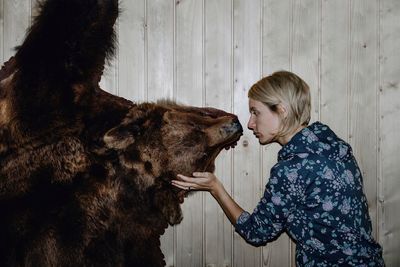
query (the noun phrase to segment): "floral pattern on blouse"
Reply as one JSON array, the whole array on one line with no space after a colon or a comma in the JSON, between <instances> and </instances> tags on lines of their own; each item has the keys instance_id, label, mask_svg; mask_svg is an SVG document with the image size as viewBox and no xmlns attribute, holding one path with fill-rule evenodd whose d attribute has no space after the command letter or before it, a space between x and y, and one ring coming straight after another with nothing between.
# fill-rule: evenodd
<instances>
[{"instance_id":1,"label":"floral pattern on blouse","mask_svg":"<svg viewBox=\"0 0 400 267\"><path fill-rule=\"evenodd\" d=\"M349 144L338 138L329 127L319 122L315 122L295 135L278 153L278 163L271 169L270 178L266 186L264 194L252 214L245 212L241 214L235 226L236 230L248 243L259 246L275 239L285 230L296 243L296 262L298 266L384 266L381 247L373 238L370 218L368 212L367 200L363 192L363 185L362 176Z\"/></svg>"}]
</instances>

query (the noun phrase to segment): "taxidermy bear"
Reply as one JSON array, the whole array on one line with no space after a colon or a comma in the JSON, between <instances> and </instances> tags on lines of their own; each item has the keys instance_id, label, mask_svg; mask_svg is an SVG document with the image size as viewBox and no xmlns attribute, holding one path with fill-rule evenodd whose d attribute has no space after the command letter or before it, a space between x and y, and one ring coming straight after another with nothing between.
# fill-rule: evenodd
<instances>
[{"instance_id":1,"label":"taxidermy bear","mask_svg":"<svg viewBox=\"0 0 400 267\"><path fill-rule=\"evenodd\" d=\"M222 149L230 146L240 138L242 129L236 116L216 109L188 107L169 102L147 103L138 104L107 93L98 86L105 62L114 54L114 35L113 26L119 12L117 0L49 0L39 3L40 11L21 46L17 48L16 54L0 69L0 266L165 266L164 257L160 249L160 237L168 226L179 223L182 219L180 203L186 192L173 187L169 182L179 173L188 175L195 171L213 171L215 158Z\"/></svg>"}]
</instances>

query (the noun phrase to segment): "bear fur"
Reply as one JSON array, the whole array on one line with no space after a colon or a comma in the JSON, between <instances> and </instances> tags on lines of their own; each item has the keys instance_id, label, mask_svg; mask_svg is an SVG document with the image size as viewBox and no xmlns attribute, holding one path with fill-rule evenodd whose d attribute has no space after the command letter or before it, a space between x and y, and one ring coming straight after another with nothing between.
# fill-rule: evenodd
<instances>
[{"instance_id":1,"label":"bear fur","mask_svg":"<svg viewBox=\"0 0 400 267\"><path fill-rule=\"evenodd\" d=\"M114 23L119 13L117 0L49 0L39 2L40 13L35 19L22 45L16 49L16 54L0 69L0 266L165 266L164 257L160 249L160 237L168 226L179 223L182 219L180 204L187 193L172 186L170 182L179 173L189 175L194 171L214 171L214 161L221 149L231 146L242 135L242 128L236 116L217 109L185 106L166 101L138 104L110 94L100 88L99 83L105 63L113 54L115 47Z\"/></svg>"}]
</instances>

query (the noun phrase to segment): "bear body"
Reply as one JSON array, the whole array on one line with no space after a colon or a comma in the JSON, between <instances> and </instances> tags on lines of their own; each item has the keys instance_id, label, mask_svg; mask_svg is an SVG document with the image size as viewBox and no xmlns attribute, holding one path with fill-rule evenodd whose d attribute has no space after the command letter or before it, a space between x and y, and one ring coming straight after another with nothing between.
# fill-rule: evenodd
<instances>
[{"instance_id":1,"label":"bear body","mask_svg":"<svg viewBox=\"0 0 400 267\"><path fill-rule=\"evenodd\" d=\"M236 116L217 109L189 107L166 101L137 104L103 91L98 85L107 58L112 56L114 48L114 36L113 26L119 12L117 0L49 0L40 2L40 11L21 46L17 48L16 54L0 69L0 266L165 266L164 257L160 249L160 237L168 226L179 223L182 219L180 204L187 193L172 186L170 182L179 173L189 175L194 171L214 171L214 161L221 149L228 147L240 138L243 130Z\"/></svg>"}]
</instances>

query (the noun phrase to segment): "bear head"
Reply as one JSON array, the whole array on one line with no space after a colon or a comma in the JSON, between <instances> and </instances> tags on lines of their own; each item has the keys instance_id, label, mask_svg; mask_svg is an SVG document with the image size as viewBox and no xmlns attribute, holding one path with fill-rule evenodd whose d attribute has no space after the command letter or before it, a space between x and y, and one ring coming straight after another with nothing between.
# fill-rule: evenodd
<instances>
[{"instance_id":1,"label":"bear head","mask_svg":"<svg viewBox=\"0 0 400 267\"><path fill-rule=\"evenodd\" d=\"M242 134L242 128L236 116L214 108L201 108L185 106L166 101L156 103L144 103L132 107L122 122L107 132L104 137L104 142L108 148L117 152L118 160L127 173L127 179L135 179L135 184L140 192L145 192L149 189L157 188L155 196L157 204L168 221L171 225L181 222L182 217L179 202L183 202L184 191L171 186L170 181L176 178L177 174L191 175L194 171L203 171L214 172L214 160L223 148L233 146Z\"/></svg>"}]
</instances>

